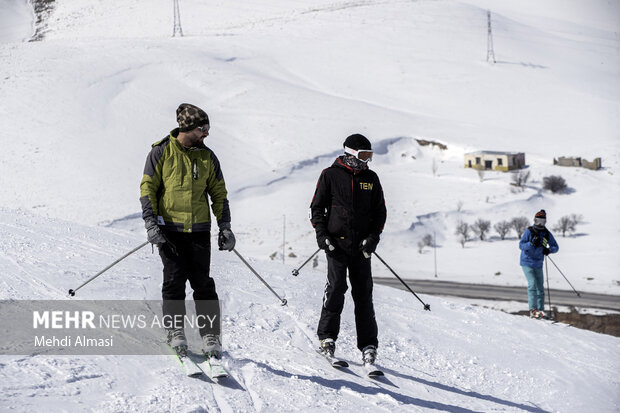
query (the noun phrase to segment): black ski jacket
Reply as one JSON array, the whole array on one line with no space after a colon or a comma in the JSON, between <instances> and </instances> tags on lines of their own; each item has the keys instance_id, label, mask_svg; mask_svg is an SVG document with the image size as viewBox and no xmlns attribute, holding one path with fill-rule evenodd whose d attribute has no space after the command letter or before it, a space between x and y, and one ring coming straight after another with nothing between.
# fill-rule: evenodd
<instances>
[{"instance_id":1,"label":"black ski jacket","mask_svg":"<svg viewBox=\"0 0 620 413\"><path fill-rule=\"evenodd\" d=\"M311 222L316 231L318 242L327 235L331 238L338 248L351 255L359 251L361 241L370 236L376 237L377 243L385 223L387 214L382 187L376 173L368 169L357 171L343 163L342 156L335 160L332 166L323 170L319 179L310 208L311 216Z\"/></svg>"}]
</instances>

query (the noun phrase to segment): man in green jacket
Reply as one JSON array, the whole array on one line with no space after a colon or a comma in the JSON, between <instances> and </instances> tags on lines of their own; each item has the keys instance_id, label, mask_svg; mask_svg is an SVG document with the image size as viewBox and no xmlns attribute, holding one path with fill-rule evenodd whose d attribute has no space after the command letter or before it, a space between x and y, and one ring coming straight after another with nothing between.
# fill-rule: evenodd
<instances>
[{"instance_id":1,"label":"man in green jacket","mask_svg":"<svg viewBox=\"0 0 620 413\"><path fill-rule=\"evenodd\" d=\"M196 303L197 320L214 320L212 303L216 303L215 327L208 322L201 322L200 331L205 353L217 357L221 356L220 324L219 303L214 280L210 276L210 244L211 210L215 216L219 229L218 244L220 250L232 251L235 245L235 238L231 230L231 219L224 178L217 157L202 141L209 135L210 124L208 116L201 108L183 102L176 110L178 127L162 140L153 144L146 161L143 177L140 186L141 194L142 214L147 232L148 241L157 246L164 266L162 287L163 313L166 320L183 320L185 313L185 287L188 279L193 290L193 297ZM182 322L169 326L167 339L170 346L183 353L188 350Z\"/></svg>"}]
</instances>

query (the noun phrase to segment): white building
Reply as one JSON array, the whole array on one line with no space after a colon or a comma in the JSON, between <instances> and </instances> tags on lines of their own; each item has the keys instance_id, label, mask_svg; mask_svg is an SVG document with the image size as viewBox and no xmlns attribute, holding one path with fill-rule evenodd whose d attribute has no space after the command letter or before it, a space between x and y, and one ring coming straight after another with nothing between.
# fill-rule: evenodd
<instances>
[{"instance_id":1,"label":"white building","mask_svg":"<svg viewBox=\"0 0 620 413\"><path fill-rule=\"evenodd\" d=\"M480 170L486 170L507 171L521 168L525 166L525 153L516 153L493 151L479 151L465 154L465 167Z\"/></svg>"}]
</instances>

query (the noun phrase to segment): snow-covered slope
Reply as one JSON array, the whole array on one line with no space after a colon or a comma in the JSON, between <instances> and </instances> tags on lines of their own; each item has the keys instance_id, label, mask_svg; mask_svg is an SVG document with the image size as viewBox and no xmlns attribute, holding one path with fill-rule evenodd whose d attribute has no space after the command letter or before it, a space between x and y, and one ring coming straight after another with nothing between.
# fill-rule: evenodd
<instances>
[{"instance_id":1,"label":"snow-covered slope","mask_svg":"<svg viewBox=\"0 0 620 413\"><path fill-rule=\"evenodd\" d=\"M221 386L186 378L171 357L0 357L0 410L41 411L327 411L618 411L619 339L504 314L445 299L423 297L432 307L430 314L408 293L376 286L376 309L381 333L380 359L388 380L374 383L361 377L354 337L351 302L347 301L338 353L353 362L352 374L334 371L313 353L324 275L324 260L295 279L289 272L317 249L306 212L320 171L330 165L348 134L360 131L372 139L377 152L371 167L382 177L389 217L378 251L406 279L433 277L433 254L417 252L417 243L426 233L437 233L439 278L445 280L526 285L519 266L516 234L505 240L471 241L462 249L454 233L457 221L484 218L494 222L547 209L552 226L562 215L582 214L575 237L559 238L560 252L554 259L579 290L619 294L620 192L620 103L619 5L605 1L369 0L263 1L180 1L184 37L172 38L172 2L56 0L43 42L20 42L32 32L32 15L25 1L0 1L0 141L0 299L58 299L119 256L144 241L138 186L149 147L175 126L174 109L183 101L206 108L213 125L207 144L219 155L227 184L238 248L290 304L283 308L233 255L214 251L212 269L225 308L225 342L234 379ZM146 247L80 291L79 299L158 299L162 264ZM475 150L525 151L531 177L525 192L511 192L509 174L487 172L481 180L476 172L463 169L463 154ZM603 171L552 166L558 156L602 157ZM571 190L558 196L542 190L543 176L563 175ZM487 9L492 11L496 65L486 63ZM267 261L274 252L281 261L283 220L286 224L286 265ZM417 144L416 137L447 144L447 151ZM565 281L551 268L551 288L566 288ZM374 275L391 276L375 262Z\"/></svg>"},{"instance_id":2,"label":"snow-covered slope","mask_svg":"<svg viewBox=\"0 0 620 413\"><path fill-rule=\"evenodd\" d=\"M252 261L252 265L289 303L285 308L232 253L214 252L213 271L223 303L224 344L232 377L217 384L186 377L173 356L3 356L0 361L0 409L20 411L192 412L307 411L449 411L612 412L618 409L619 339L561 325L555 325L433 297L421 296L432 308L428 313L410 293L376 285L375 305L380 332L380 362L387 375L383 381L364 378L354 334L353 307L347 299L337 353L352 363L350 372L336 371L315 353L315 328L320 313L324 273L305 269L297 278L290 276L289 268L280 264ZM29 213L1 208L0 225L4 239L0 261L3 270L2 290L16 298L63 299L67 290L86 280L90 275L142 241L109 229L97 229L63 221L44 219ZM147 247L122 262L77 293L76 299L158 299L161 266ZM197 340L197 332L192 330L190 339ZM245 245L237 246L243 254Z\"/></svg>"}]
</instances>

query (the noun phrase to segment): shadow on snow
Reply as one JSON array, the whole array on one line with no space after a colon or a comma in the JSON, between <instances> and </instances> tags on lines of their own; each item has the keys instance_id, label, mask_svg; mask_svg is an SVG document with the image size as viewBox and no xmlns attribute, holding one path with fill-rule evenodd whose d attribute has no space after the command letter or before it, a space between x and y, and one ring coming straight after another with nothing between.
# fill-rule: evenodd
<instances>
[{"instance_id":1,"label":"shadow on snow","mask_svg":"<svg viewBox=\"0 0 620 413\"><path fill-rule=\"evenodd\" d=\"M238 359L238 363L253 363L274 375L288 379L295 378L299 380L305 380L329 388L337 390L345 388L357 393L371 395L377 395L382 394L387 395L399 402L408 405L413 405L430 409L452 412L465 413L472 413L477 411L458 406L437 402L422 399L403 394L397 392L386 388L379 384L383 383L398 388L398 387L388 379L378 380L373 381L371 385L365 385L354 382L347 379L333 379L317 376L294 374L274 368L264 363L248 359ZM448 391L459 395L471 397L499 404L510 407L518 408L526 411L540 413L548 413L545 410L538 408L501 399L493 396L481 394L476 392L461 390L457 388L426 380L405 375L388 369L384 369L385 372L396 377L434 387L441 390ZM348 373L357 376L355 373L349 371Z\"/></svg>"}]
</instances>

